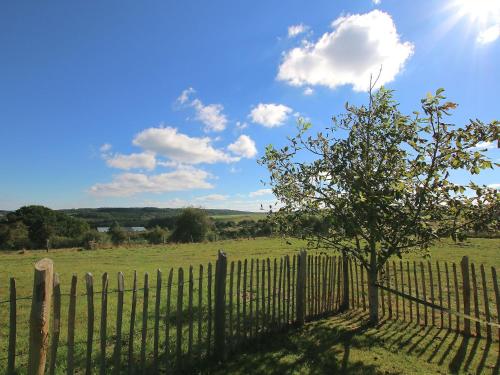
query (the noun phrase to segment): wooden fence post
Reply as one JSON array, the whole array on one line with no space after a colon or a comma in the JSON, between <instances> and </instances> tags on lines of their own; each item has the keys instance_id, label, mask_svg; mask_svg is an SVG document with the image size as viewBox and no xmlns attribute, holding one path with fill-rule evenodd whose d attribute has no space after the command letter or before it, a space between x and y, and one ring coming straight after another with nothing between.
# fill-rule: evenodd
<instances>
[{"instance_id":1,"label":"wooden fence post","mask_svg":"<svg viewBox=\"0 0 500 375\"><path fill-rule=\"evenodd\" d=\"M158 373L158 367L159 345L159 331L160 315L161 301L162 279L162 273L160 269L157 269L156 289L155 304L155 314L154 333L153 356L153 366L154 372Z\"/></svg>"},{"instance_id":2,"label":"wooden fence post","mask_svg":"<svg viewBox=\"0 0 500 375\"><path fill-rule=\"evenodd\" d=\"M305 319L305 289L307 262L307 255L306 251L302 250L299 255L298 260L298 271L297 275L296 296L296 317L298 326L303 326Z\"/></svg>"},{"instance_id":3,"label":"wooden fence post","mask_svg":"<svg viewBox=\"0 0 500 375\"><path fill-rule=\"evenodd\" d=\"M184 277L183 268L178 268L178 281L177 304L176 327L176 367L179 371L182 367L182 331L183 319L182 315L183 311L183 295Z\"/></svg>"},{"instance_id":4,"label":"wooden fence post","mask_svg":"<svg viewBox=\"0 0 500 375\"><path fill-rule=\"evenodd\" d=\"M57 352L59 344L59 340L61 324L61 292L59 275L56 272L53 279L53 295L54 299L53 310L52 336L51 341L51 347L49 369L49 374L55 374L56 366Z\"/></svg>"},{"instance_id":5,"label":"wooden fence post","mask_svg":"<svg viewBox=\"0 0 500 375\"><path fill-rule=\"evenodd\" d=\"M485 270L483 264L481 264L480 267L482 283L484 309L486 321L488 323L491 321L488 294L488 293ZM486 329L486 336L488 341L492 341L492 332L491 325L487 324Z\"/></svg>"},{"instance_id":6,"label":"wooden fence post","mask_svg":"<svg viewBox=\"0 0 500 375\"><path fill-rule=\"evenodd\" d=\"M215 278L215 301L214 324L214 343L215 355L219 361L223 361L225 358L225 308L227 265L227 258L225 253L221 250L219 250Z\"/></svg>"},{"instance_id":7,"label":"wooden fence post","mask_svg":"<svg viewBox=\"0 0 500 375\"><path fill-rule=\"evenodd\" d=\"M15 373L16 344L17 328L17 300L16 282L15 278L10 278L10 300L9 323L9 336L8 359L7 374L11 375Z\"/></svg>"},{"instance_id":8,"label":"wooden fence post","mask_svg":"<svg viewBox=\"0 0 500 375\"><path fill-rule=\"evenodd\" d=\"M463 286L463 293L464 315L470 315L471 309L471 297L470 281L469 272L469 260L467 256L464 256L461 261L462 278ZM464 320L464 333L467 337L471 335L471 327L469 318L465 317Z\"/></svg>"},{"instance_id":9,"label":"wooden fence post","mask_svg":"<svg viewBox=\"0 0 500 375\"><path fill-rule=\"evenodd\" d=\"M53 261L47 258L45 258L35 263L34 278L33 293L30 317L29 352L28 375L43 375L45 371L45 366L48 347L48 339L53 283Z\"/></svg>"},{"instance_id":10,"label":"wooden fence post","mask_svg":"<svg viewBox=\"0 0 500 375\"><path fill-rule=\"evenodd\" d=\"M108 290L108 274L104 273L102 276L101 306L101 313L100 336L100 350L101 354L100 363L100 374L104 375L107 371L106 364L106 358L107 336L107 312Z\"/></svg>"},{"instance_id":11,"label":"wooden fence post","mask_svg":"<svg viewBox=\"0 0 500 375\"><path fill-rule=\"evenodd\" d=\"M495 267L491 267L493 285L495 296L497 311L497 321L500 325L500 291L498 283L496 270ZM500 328L498 328L498 339L500 342ZM499 352L500 350L500 343L499 345Z\"/></svg>"},{"instance_id":12,"label":"wooden fence post","mask_svg":"<svg viewBox=\"0 0 500 375\"><path fill-rule=\"evenodd\" d=\"M147 373L146 362L146 353L147 331L148 316L149 298L149 275L147 272L144 274L143 297L142 321L141 340L141 345L140 362L143 375Z\"/></svg>"},{"instance_id":13,"label":"wooden fence post","mask_svg":"<svg viewBox=\"0 0 500 375\"><path fill-rule=\"evenodd\" d=\"M90 272L86 274L86 283L87 305L87 331L86 354L86 369L85 371L86 375L90 375L92 371L91 369L92 363L93 340L94 330L94 299L93 276Z\"/></svg>"},{"instance_id":14,"label":"wooden fence post","mask_svg":"<svg viewBox=\"0 0 500 375\"><path fill-rule=\"evenodd\" d=\"M479 321L480 317L479 306L479 301L478 292L477 281L474 262L469 265L471 266L472 288L473 290L474 308L475 317L477 320L475 324L475 332L476 336L480 337L481 335L481 329Z\"/></svg>"},{"instance_id":15,"label":"wooden fence post","mask_svg":"<svg viewBox=\"0 0 500 375\"><path fill-rule=\"evenodd\" d=\"M121 362L122 335L123 315L124 291L124 277L122 272L118 272L117 279L118 290L117 299L117 313L116 330L115 349L114 353L115 369L115 374L120 374Z\"/></svg>"},{"instance_id":16,"label":"wooden fence post","mask_svg":"<svg viewBox=\"0 0 500 375\"><path fill-rule=\"evenodd\" d=\"M341 307L341 311L345 311L349 309L349 282L348 259L347 255L345 251L343 251L342 254L342 262L343 274L342 272L343 280L343 297Z\"/></svg>"},{"instance_id":17,"label":"wooden fence post","mask_svg":"<svg viewBox=\"0 0 500 375\"><path fill-rule=\"evenodd\" d=\"M76 299L77 279L77 275L73 273L70 292L70 298L68 312L68 325L67 344L68 348L67 353L67 375L73 375L74 371L74 348L75 330L76 308Z\"/></svg>"}]
</instances>

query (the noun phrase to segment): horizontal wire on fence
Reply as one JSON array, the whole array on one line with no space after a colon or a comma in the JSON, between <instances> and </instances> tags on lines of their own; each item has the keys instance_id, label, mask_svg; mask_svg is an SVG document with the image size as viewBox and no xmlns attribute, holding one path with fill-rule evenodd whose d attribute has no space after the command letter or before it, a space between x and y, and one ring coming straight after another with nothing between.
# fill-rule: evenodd
<instances>
[{"instance_id":1,"label":"horizontal wire on fence","mask_svg":"<svg viewBox=\"0 0 500 375\"><path fill-rule=\"evenodd\" d=\"M0 304L9 303L15 300L15 301L24 300L28 300L32 299L32 296L27 296L23 297L18 297L14 299L5 300L1 300L0 303Z\"/></svg>"}]
</instances>

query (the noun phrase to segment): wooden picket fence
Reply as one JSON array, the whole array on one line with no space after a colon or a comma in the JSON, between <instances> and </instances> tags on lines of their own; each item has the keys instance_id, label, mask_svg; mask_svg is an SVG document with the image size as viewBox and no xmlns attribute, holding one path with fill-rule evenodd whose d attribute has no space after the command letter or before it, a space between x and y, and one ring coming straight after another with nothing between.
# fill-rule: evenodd
<instances>
[{"instance_id":1,"label":"wooden picket fence","mask_svg":"<svg viewBox=\"0 0 500 375\"><path fill-rule=\"evenodd\" d=\"M108 273L103 274L98 284L91 273L84 275L85 293L77 293L78 276L71 277L70 293L61 293L61 281L51 261L46 259L36 263L33 296L19 298L16 293L16 280L10 279L10 314L7 359L7 373L49 374L64 373L127 373L190 372L201 368L209 361L222 361L250 341L261 342L271 333L302 325L306 321L320 318L339 310L344 304L344 264L339 257L324 255L308 255L304 252L275 259L248 259L229 263L224 253L220 252L214 268L211 263L206 266L172 269L165 275L158 269L156 273L156 285L150 285L150 277L146 272L140 289L136 272L128 290L123 273L118 273L116 290L111 288ZM20 299L29 300L31 305L29 337L18 337L19 328L17 303ZM18 352L19 339L28 341L28 352ZM115 309L110 317L111 303Z\"/></svg>"},{"instance_id":2,"label":"wooden picket fence","mask_svg":"<svg viewBox=\"0 0 500 375\"><path fill-rule=\"evenodd\" d=\"M10 281L9 309L9 328L7 354L0 366L6 366L7 374L24 373L32 374L119 373L163 373L194 372L212 361L223 361L251 341L258 345L271 334L348 309L368 310L368 290L366 272L356 261L343 257L322 254L310 255L303 251L298 254L272 259L248 259L228 262L226 255L220 251L215 265L170 269L166 275L156 270L156 283L150 285L149 273L145 274L140 288L137 272L129 285L121 272L117 276L116 289L111 288L108 273L103 274L98 284L91 273L85 274L85 293L78 293L78 277L73 275L68 293L61 293L61 281L51 260L41 260L35 267L33 296L17 297L15 278ZM396 319L453 330L494 340L500 337L500 300L496 269L491 267L491 277L483 265L478 268L465 257L459 267L445 262L389 262L379 275L380 313L383 318ZM17 304L21 300L31 301L31 312L28 322L29 330L19 326ZM28 341L28 350L18 351L20 341ZM20 327L30 334L20 336Z\"/></svg>"}]
</instances>

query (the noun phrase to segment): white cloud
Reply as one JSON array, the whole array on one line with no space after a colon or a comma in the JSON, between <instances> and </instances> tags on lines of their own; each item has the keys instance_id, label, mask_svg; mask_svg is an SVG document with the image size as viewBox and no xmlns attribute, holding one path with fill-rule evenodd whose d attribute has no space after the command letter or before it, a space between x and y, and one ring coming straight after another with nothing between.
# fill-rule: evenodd
<instances>
[{"instance_id":1,"label":"white cloud","mask_svg":"<svg viewBox=\"0 0 500 375\"><path fill-rule=\"evenodd\" d=\"M308 30L308 26L305 25L301 23L302 24L293 25L289 26L288 29L288 36L289 38L293 38L307 31Z\"/></svg>"},{"instance_id":2,"label":"white cloud","mask_svg":"<svg viewBox=\"0 0 500 375\"><path fill-rule=\"evenodd\" d=\"M381 2L381 0L372 0L373 4L375 5L379 5Z\"/></svg>"},{"instance_id":3,"label":"white cloud","mask_svg":"<svg viewBox=\"0 0 500 375\"><path fill-rule=\"evenodd\" d=\"M313 94L314 92L314 90L310 87L306 87L303 92L304 95L309 96Z\"/></svg>"},{"instance_id":4,"label":"white cloud","mask_svg":"<svg viewBox=\"0 0 500 375\"><path fill-rule=\"evenodd\" d=\"M481 31L480 32L476 39L477 43L484 45L487 44L491 43L497 40L500 36L500 23L493 25Z\"/></svg>"},{"instance_id":5,"label":"white cloud","mask_svg":"<svg viewBox=\"0 0 500 375\"><path fill-rule=\"evenodd\" d=\"M490 188L500 190L500 183L494 183L496 184L492 184L486 185Z\"/></svg>"},{"instance_id":6,"label":"white cloud","mask_svg":"<svg viewBox=\"0 0 500 375\"><path fill-rule=\"evenodd\" d=\"M209 194L211 195L202 196L195 198L195 200L200 201L223 201L227 200L229 196L228 195L216 194Z\"/></svg>"},{"instance_id":7,"label":"white cloud","mask_svg":"<svg viewBox=\"0 0 500 375\"><path fill-rule=\"evenodd\" d=\"M247 128L248 126L249 125L245 122L243 122L237 121L236 124L236 129L241 131Z\"/></svg>"},{"instance_id":8,"label":"white cloud","mask_svg":"<svg viewBox=\"0 0 500 375\"><path fill-rule=\"evenodd\" d=\"M190 95L196 92L192 87L189 87L189 88L182 91L181 95L177 98L177 102L182 105L187 103L190 98Z\"/></svg>"},{"instance_id":9,"label":"white cloud","mask_svg":"<svg viewBox=\"0 0 500 375\"><path fill-rule=\"evenodd\" d=\"M144 206L148 207L169 208L181 208L188 207L192 205L189 201L182 199L178 198L174 198L165 201L161 201L147 200L143 202Z\"/></svg>"},{"instance_id":10,"label":"white cloud","mask_svg":"<svg viewBox=\"0 0 500 375\"><path fill-rule=\"evenodd\" d=\"M196 98L191 100L191 96L196 92L191 86L187 90L182 91L181 95L177 98L176 102L182 106L189 106L194 108L196 120L200 121L205 125L204 129L206 132L213 131L217 132L222 131L226 128L228 121L226 116L223 112L224 108L221 104L213 104L205 105L200 99Z\"/></svg>"},{"instance_id":11,"label":"white cloud","mask_svg":"<svg viewBox=\"0 0 500 375\"><path fill-rule=\"evenodd\" d=\"M106 153L110 151L112 147L112 145L108 143L103 143L105 144L101 145L100 149L99 149L101 153Z\"/></svg>"},{"instance_id":12,"label":"white cloud","mask_svg":"<svg viewBox=\"0 0 500 375\"><path fill-rule=\"evenodd\" d=\"M282 104L276 104L270 103L268 104L260 103L254 108L253 108L249 116L250 116L253 122L262 125L266 127L275 127L283 125L286 120L293 110L289 107Z\"/></svg>"},{"instance_id":13,"label":"white cloud","mask_svg":"<svg viewBox=\"0 0 500 375\"><path fill-rule=\"evenodd\" d=\"M233 143L228 146L228 149L236 155L247 158L253 158L257 153L257 151L255 143L249 136L245 135L240 135L238 139Z\"/></svg>"},{"instance_id":14,"label":"white cloud","mask_svg":"<svg viewBox=\"0 0 500 375\"><path fill-rule=\"evenodd\" d=\"M120 169L128 170L136 168L142 168L150 170L154 169L156 166L156 159L154 154L149 152L145 152L143 153L134 153L127 155L121 154L117 154L110 156L106 157L106 162L108 166Z\"/></svg>"},{"instance_id":15,"label":"white cloud","mask_svg":"<svg viewBox=\"0 0 500 375\"><path fill-rule=\"evenodd\" d=\"M196 119L203 123L205 126L204 130L208 132L209 131L223 131L226 127L228 121L226 117L223 113L224 107L220 104L213 104L205 105L198 99L193 100L191 105L193 106L196 112Z\"/></svg>"},{"instance_id":16,"label":"white cloud","mask_svg":"<svg viewBox=\"0 0 500 375\"><path fill-rule=\"evenodd\" d=\"M370 75L376 76L382 65L382 71L378 82L379 86L394 80L396 75L403 69L405 63L413 53L414 45L409 42L401 42L395 25L390 15L377 9L365 14L356 14L338 18L332 24L333 31L324 33L315 43L306 43L287 52L279 68L277 79L284 81L294 86L309 85L322 85L332 88L349 84L357 91L367 91L369 83Z\"/></svg>"},{"instance_id":17,"label":"white cloud","mask_svg":"<svg viewBox=\"0 0 500 375\"><path fill-rule=\"evenodd\" d=\"M211 176L208 172L192 167L183 167L171 172L154 175L149 175L138 173L125 173L114 176L112 181L108 183L98 183L92 186L89 191L91 195L99 196L122 197L134 195L140 193L158 193L189 190L196 189L210 189L214 187L206 180Z\"/></svg>"},{"instance_id":18,"label":"white cloud","mask_svg":"<svg viewBox=\"0 0 500 375\"><path fill-rule=\"evenodd\" d=\"M271 195L272 193L272 189L259 189L259 190L252 192L249 193L249 197L254 197L267 195Z\"/></svg>"},{"instance_id":19,"label":"white cloud","mask_svg":"<svg viewBox=\"0 0 500 375\"><path fill-rule=\"evenodd\" d=\"M133 141L133 144L142 147L144 150L159 154L179 163L191 164L224 162L228 163L237 161L241 158L231 156L222 150L216 149L211 145L211 139L207 137L199 138L186 135L178 132L177 128L167 127L160 127L158 128L149 128L137 134Z\"/></svg>"}]
</instances>

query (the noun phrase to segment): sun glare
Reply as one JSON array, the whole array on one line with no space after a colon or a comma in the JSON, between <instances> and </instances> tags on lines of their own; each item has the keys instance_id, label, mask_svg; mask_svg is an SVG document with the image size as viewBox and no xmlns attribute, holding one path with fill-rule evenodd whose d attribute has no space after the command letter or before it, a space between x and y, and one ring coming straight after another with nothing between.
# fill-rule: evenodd
<instances>
[{"instance_id":1,"label":"sun glare","mask_svg":"<svg viewBox=\"0 0 500 375\"><path fill-rule=\"evenodd\" d=\"M460 17L466 17L472 22L481 24L485 24L497 20L500 16L500 0L456 0L453 2L453 6Z\"/></svg>"}]
</instances>

